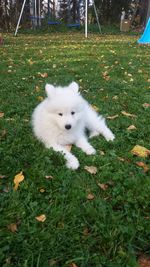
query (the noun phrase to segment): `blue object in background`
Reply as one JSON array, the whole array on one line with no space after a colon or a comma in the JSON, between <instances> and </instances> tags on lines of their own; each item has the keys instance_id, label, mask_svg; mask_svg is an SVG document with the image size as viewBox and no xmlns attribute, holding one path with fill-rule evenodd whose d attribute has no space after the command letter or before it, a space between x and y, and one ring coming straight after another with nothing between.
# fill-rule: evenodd
<instances>
[{"instance_id":1,"label":"blue object in background","mask_svg":"<svg viewBox=\"0 0 150 267\"><path fill-rule=\"evenodd\" d=\"M150 18L149 18L146 26L143 34L141 37L138 41L139 44L150 44Z\"/></svg>"}]
</instances>

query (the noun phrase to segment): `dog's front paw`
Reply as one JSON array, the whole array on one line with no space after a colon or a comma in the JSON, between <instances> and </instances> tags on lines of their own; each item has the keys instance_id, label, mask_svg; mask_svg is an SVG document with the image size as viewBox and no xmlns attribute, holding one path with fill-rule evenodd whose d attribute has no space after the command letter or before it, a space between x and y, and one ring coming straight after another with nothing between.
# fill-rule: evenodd
<instances>
[{"instance_id":1,"label":"dog's front paw","mask_svg":"<svg viewBox=\"0 0 150 267\"><path fill-rule=\"evenodd\" d=\"M73 157L75 158L70 159L72 160L67 161L67 165L66 163L67 168L75 170L79 168L79 160L78 162L77 158Z\"/></svg>"},{"instance_id":2,"label":"dog's front paw","mask_svg":"<svg viewBox=\"0 0 150 267\"><path fill-rule=\"evenodd\" d=\"M109 141L113 141L115 139L115 135L111 132L109 134L105 135L106 140Z\"/></svg>"}]
</instances>

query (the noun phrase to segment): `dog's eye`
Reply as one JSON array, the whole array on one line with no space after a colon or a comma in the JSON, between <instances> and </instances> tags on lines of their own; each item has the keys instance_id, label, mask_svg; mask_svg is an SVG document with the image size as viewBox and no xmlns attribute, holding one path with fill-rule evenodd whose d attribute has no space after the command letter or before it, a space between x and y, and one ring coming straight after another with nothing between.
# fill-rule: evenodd
<instances>
[{"instance_id":1,"label":"dog's eye","mask_svg":"<svg viewBox=\"0 0 150 267\"><path fill-rule=\"evenodd\" d=\"M72 110L71 115L74 115L76 113L73 111Z\"/></svg>"},{"instance_id":2,"label":"dog's eye","mask_svg":"<svg viewBox=\"0 0 150 267\"><path fill-rule=\"evenodd\" d=\"M63 114L62 113L58 113L59 116L63 116Z\"/></svg>"}]
</instances>

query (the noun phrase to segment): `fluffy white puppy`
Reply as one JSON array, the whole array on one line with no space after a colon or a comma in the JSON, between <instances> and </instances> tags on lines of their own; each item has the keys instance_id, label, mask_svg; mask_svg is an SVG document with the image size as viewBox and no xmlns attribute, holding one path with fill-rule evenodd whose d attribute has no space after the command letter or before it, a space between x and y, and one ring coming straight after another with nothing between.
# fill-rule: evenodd
<instances>
[{"instance_id":1,"label":"fluffy white puppy","mask_svg":"<svg viewBox=\"0 0 150 267\"><path fill-rule=\"evenodd\" d=\"M66 160L66 164L68 168L75 169L79 168L79 161L72 153L67 150L66 145L73 144L80 148L88 155L95 154L96 152L94 148L90 144L87 139L86 132L86 128L89 132L90 137L96 136L100 134L104 136L107 141L111 140L111 141L115 138L113 133L111 131L107 126L104 119L96 113L86 100L82 97L78 91L79 87L77 83L73 82L67 87L54 87L53 85L47 84L45 88L47 94L47 98L36 107L34 111L32 116L32 120L33 130L35 135L38 139L44 143L47 148L51 148L55 151L63 153Z\"/></svg>"}]
</instances>

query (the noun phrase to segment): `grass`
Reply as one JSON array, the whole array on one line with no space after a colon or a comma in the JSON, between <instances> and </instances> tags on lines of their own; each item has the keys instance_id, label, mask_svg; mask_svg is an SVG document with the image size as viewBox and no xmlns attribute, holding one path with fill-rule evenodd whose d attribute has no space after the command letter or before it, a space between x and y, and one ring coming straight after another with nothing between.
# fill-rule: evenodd
<instances>
[{"instance_id":1,"label":"grass","mask_svg":"<svg viewBox=\"0 0 150 267\"><path fill-rule=\"evenodd\" d=\"M86 41L81 33L67 34L56 34L30 35L18 35L17 39L10 35L4 35L5 43L0 49L0 65L1 77L0 81L1 103L0 133L1 139L1 192L1 204L0 211L1 215L0 246L0 266L7 267L46 267L50 266L107 267L138 267L137 259L140 254L149 254L149 172L144 172L143 168L137 166L136 162L141 161L149 165L149 159L132 156L130 151L137 144L149 148L150 124L149 108L143 107L143 103L150 103L150 88L149 47L137 45L138 36L116 35L107 36L91 35ZM67 170L62 156L47 149L33 136L30 120L32 112L35 107L45 95L44 88L46 82L65 85L73 80L78 82L82 93L89 102L99 108L99 112L106 117L118 115L115 119L106 121L117 137L113 143L108 143L101 137L94 138L91 142L98 152L95 156L86 156L78 148L73 148L73 152L77 155L81 164L80 168L76 171ZM15 175L22 170L25 177L17 191L13 190L13 180ZM92 165L98 168L97 174L93 175L87 172L83 167ZM34 218L44 213L46 217L45 222L39 222ZM102 190L96 183L108 184L108 189ZM135 117L123 116L122 111L137 115ZM128 131L127 126L136 125L136 130ZM93 200L86 199L89 193L95 195ZM12 223L18 229L12 230ZM54 179L45 179L51 175Z\"/></svg>"}]
</instances>

